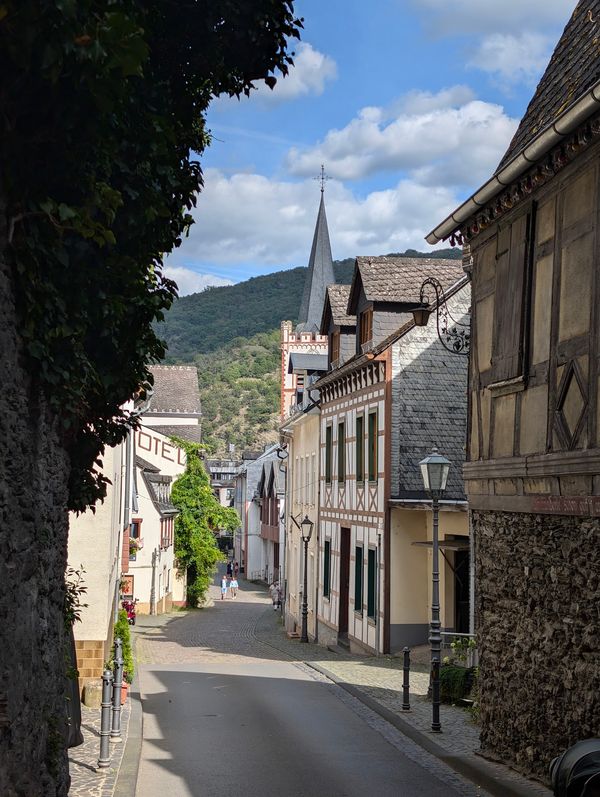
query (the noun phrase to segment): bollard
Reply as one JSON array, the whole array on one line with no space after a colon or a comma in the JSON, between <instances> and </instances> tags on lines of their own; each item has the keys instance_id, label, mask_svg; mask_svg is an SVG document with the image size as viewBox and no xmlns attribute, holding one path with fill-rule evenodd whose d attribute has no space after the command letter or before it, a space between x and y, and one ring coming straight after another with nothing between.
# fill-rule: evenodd
<instances>
[{"instance_id":1,"label":"bollard","mask_svg":"<svg viewBox=\"0 0 600 797\"><path fill-rule=\"evenodd\" d=\"M121 741L121 691L123 676L123 669L122 644L121 639L117 637L114 642L114 674L112 704L112 725L110 733L110 738L112 742L117 742Z\"/></svg>"},{"instance_id":2,"label":"bollard","mask_svg":"<svg viewBox=\"0 0 600 797\"><path fill-rule=\"evenodd\" d=\"M431 682L432 688L432 723L431 727L433 732L441 732L440 711L440 661L437 657L432 660Z\"/></svg>"},{"instance_id":3,"label":"bollard","mask_svg":"<svg viewBox=\"0 0 600 797\"><path fill-rule=\"evenodd\" d=\"M100 734L100 752L98 760L98 768L106 768L110 766L110 750L109 743L111 719L111 694L113 677L111 672L108 669L103 672L102 681L101 725Z\"/></svg>"},{"instance_id":4,"label":"bollard","mask_svg":"<svg viewBox=\"0 0 600 797\"><path fill-rule=\"evenodd\" d=\"M410 648L404 646L403 653L403 694L402 711L410 711L409 681L410 673Z\"/></svg>"}]
</instances>

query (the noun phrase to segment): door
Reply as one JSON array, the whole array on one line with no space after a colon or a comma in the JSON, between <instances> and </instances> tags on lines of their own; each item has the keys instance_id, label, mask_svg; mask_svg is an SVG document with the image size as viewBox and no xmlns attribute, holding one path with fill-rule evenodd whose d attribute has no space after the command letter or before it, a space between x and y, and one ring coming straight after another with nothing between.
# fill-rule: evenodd
<instances>
[{"instance_id":1,"label":"door","mask_svg":"<svg viewBox=\"0 0 600 797\"><path fill-rule=\"evenodd\" d=\"M469 550L457 550L454 555L455 597L455 629L457 633L469 633L469 558Z\"/></svg>"},{"instance_id":2,"label":"door","mask_svg":"<svg viewBox=\"0 0 600 797\"><path fill-rule=\"evenodd\" d=\"M348 528L340 528L340 579L339 608L339 616L338 623L339 635L347 635L348 631L349 588L350 574L350 552L351 530Z\"/></svg>"}]
</instances>

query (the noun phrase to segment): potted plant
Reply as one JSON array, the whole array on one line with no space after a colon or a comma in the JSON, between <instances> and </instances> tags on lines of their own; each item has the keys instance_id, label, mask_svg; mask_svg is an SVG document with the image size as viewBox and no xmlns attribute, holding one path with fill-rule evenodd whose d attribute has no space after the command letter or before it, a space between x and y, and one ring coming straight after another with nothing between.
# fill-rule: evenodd
<instances>
[{"instance_id":1,"label":"potted plant","mask_svg":"<svg viewBox=\"0 0 600 797\"><path fill-rule=\"evenodd\" d=\"M126 610L120 609L114 628L114 638L120 638L122 643L123 669L123 679L121 693L121 701L122 705L126 701L128 688L133 679L134 673L134 663L131 642L131 631ZM111 669L114 665L114 657L111 661Z\"/></svg>"}]
</instances>

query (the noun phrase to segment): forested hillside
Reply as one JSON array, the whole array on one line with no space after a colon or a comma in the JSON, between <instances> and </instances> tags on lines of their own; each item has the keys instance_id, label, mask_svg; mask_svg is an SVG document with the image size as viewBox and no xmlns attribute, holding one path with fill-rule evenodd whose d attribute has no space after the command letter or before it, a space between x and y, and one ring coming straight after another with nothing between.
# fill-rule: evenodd
<instances>
[{"instance_id":1,"label":"forested hillside","mask_svg":"<svg viewBox=\"0 0 600 797\"><path fill-rule=\"evenodd\" d=\"M191 363L197 354L213 351L239 337L249 338L258 333L265 332L278 328L282 320L297 320L307 268L302 267L253 278L235 285L209 288L200 293L189 295L176 300L159 329L168 344L167 363ZM349 283L353 274L354 259L334 261L334 270L337 282ZM407 256L448 257L460 257L460 249L447 249L425 255L410 249L403 253Z\"/></svg>"},{"instance_id":2,"label":"forested hillside","mask_svg":"<svg viewBox=\"0 0 600 797\"><path fill-rule=\"evenodd\" d=\"M231 442L240 450L262 445L277 440L280 386L279 328L282 320L297 320L307 269L302 267L250 279L232 286L213 288L177 299L157 331L168 343L167 363L193 363L197 365L203 412L204 441L216 452L224 453ZM354 258L334 262L334 272L338 283L350 283L353 274ZM407 249L405 256L452 257L461 258L460 249L447 250L426 254Z\"/></svg>"}]
</instances>

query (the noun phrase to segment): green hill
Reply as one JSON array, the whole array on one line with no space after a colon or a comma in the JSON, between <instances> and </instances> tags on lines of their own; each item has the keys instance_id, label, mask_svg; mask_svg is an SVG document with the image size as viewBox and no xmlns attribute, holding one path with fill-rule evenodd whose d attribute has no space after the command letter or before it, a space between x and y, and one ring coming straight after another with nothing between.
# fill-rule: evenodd
<instances>
[{"instance_id":1,"label":"green hill","mask_svg":"<svg viewBox=\"0 0 600 797\"><path fill-rule=\"evenodd\" d=\"M225 453L230 442L239 450L260 446L278 439L280 387L280 370L279 328L282 320L297 321L307 268L296 268L250 279L236 285L213 288L177 299L157 331L168 343L167 363L193 363L197 366L203 414L203 435L205 442L217 453ZM350 283L355 259L334 261L334 271L337 283ZM409 249L403 254L407 256L446 257L460 258L461 250L453 249L426 255Z\"/></svg>"},{"instance_id":2,"label":"green hill","mask_svg":"<svg viewBox=\"0 0 600 797\"><path fill-rule=\"evenodd\" d=\"M297 320L307 268L301 267L252 278L232 286L214 287L176 300L158 331L168 344L167 363L190 363L197 354L214 351L238 337L249 338L259 333L278 329L282 320ZM340 283L349 283L353 274L354 258L333 262L336 281ZM408 249L404 254L408 256L447 257L461 257L459 249L447 249L427 255Z\"/></svg>"}]
</instances>

